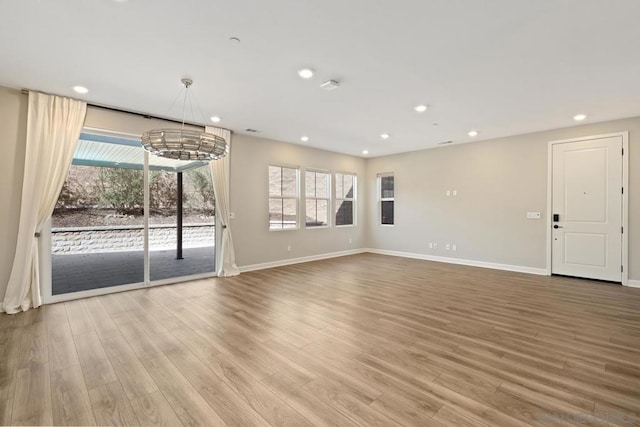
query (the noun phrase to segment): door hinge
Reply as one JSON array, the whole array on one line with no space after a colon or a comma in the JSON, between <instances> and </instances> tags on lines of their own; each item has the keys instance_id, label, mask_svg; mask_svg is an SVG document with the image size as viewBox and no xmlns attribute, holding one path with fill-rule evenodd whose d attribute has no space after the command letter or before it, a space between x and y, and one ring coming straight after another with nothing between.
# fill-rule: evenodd
<instances>
[{"instance_id":1,"label":"door hinge","mask_svg":"<svg viewBox=\"0 0 640 427\"><path fill-rule=\"evenodd\" d=\"M624 157L624 148L622 148L622 154Z\"/></svg>"},{"instance_id":2,"label":"door hinge","mask_svg":"<svg viewBox=\"0 0 640 427\"><path fill-rule=\"evenodd\" d=\"M621 234L625 233L624 232L624 228L622 225L621 230Z\"/></svg>"},{"instance_id":3,"label":"door hinge","mask_svg":"<svg viewBox=\"0 0 640 427\"><path fill-rule=\"evenodd\" d=\"M624 272L624 268L621 264L621 272Z\"/></svg>"},{"instance_id":4,"label":"door hinge","mask_svg":"<svg viewBox=\"0 0 640 427\"><path fill-rule=\"evenodd\" d=\"M624 194L624 187L622 187L621 190L622 190L622 194Z\"/></svg>"}]
</instances>

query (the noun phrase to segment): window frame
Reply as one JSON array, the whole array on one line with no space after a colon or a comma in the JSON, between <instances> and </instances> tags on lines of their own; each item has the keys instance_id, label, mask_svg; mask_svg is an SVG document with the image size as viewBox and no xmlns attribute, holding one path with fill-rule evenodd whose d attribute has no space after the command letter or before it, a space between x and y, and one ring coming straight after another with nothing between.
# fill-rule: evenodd
<instances>
[{"instance_id":1,"label":"window frame","mask_svg":"<svg viewBox=\"0 0 640 427\"><path fill-rule=\"evenodd\" d=\"M331 171L321 169L309 168L304 170L304 197L305 201L304 218L304 225L305 229L322 229L331 227L331 218L330 211L332 204L333 195L332 190L332 176ZM307 173L322 174L326 174L328 179L328 193L326 198L322 197L311 197L306 194L307 188L306 183ZM316 203L316 220L317 218L317 200L326 200L327 204L327 223L324 225L307 225L306 217L307 219L306 211L308 200L314 200ZM315 182L316 188L316 195L317 193L317 181Z\"/></svg>"},{"instance_id":2,"label":"window frame","mask_svg":"<svg viewBox=\"0 0 640 427\"><path fill-rule=\"evenodd\" d=\"M383 173L377 173L377 184L378 214L378 225L385 227L391 227L395 226L395 177L394 172L387 172ZM382 223L383 216L382 213L382 202L393 202L393 209L394 213L393 218L393 224L386 224ZM382 197L382 177L394 177L393 186L393 197Z\"/></svg>"},{"instance_id":3,"label":"window frame","mask_svg":"<svg viewBox=\"0 0 640 427\"><path fill-rule=\"evenodd\" d=\"M267 167L267 225L268 231L292 231L300 229L300 175L300 167L296 165L273 163L269 163ZM287 196L272 196L270 192L270 180L269 171L270 167L281 168L281 195L282 193L282 169L292 169L296 171L295 193L296 193L295 197ZM284 218L282 219L280 228L272 228L270 216L270 202L272 199L285 200L295 200L296 211L295 218L295 227L288 228L284 228Z\"/></svg>"},{"instance_id":4,"label":"window frame","mask_svg":"<svg viewBox=\"0 0 640 427\"><path fill-rule=\"evenodd\" d=\"M355 227L357 224L357 173L353 172L346 172L338 171L334 173L335 178L333 187L334 195L333 213L334 225L336 227ZM336 176L339 174L343 176L353 176L353 197L349 198L343 197L338 197L337 187L336 186L338 181ZM352 201L352 224L337 224L337 205L338 201Z\"/></svg>"}]
</instances>

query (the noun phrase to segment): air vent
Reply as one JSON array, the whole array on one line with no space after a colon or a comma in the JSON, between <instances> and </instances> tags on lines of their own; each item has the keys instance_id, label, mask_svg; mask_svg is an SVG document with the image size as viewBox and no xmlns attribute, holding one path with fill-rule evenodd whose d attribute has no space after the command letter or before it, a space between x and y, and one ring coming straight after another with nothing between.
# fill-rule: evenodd
<instances>
[{"instance_id":1,"label":"air vent","mask_svg":"<svg viewBox=\"0 0 640 427\"><path fill-rule=\"evenodd\" d=\"M443 145L450 144L453 142L451 141L443 141L445 142L441 142L436 145Z\"/></svg>"},{"instance_id":2,"label":"air vent","mask_svg":"<svg viewBox=\"0 0 640 427\"><path fill-rule=\"evenodd\" d=\"M253 129L249 128L245 129L246 132L254 133L258 133L258 130Z\"/></svg>"},{"instance_id":3,"label":"air vent","mask_svg":"<svg viewBox=\"0 0 640 427\"><path fill-rule=\"evenodd\" d=\"M326 81L320 85L321 89L328 91L332 91L338 88L340 83L334 80L329 80L327 81Z\"/></svg>"}]
</instances>

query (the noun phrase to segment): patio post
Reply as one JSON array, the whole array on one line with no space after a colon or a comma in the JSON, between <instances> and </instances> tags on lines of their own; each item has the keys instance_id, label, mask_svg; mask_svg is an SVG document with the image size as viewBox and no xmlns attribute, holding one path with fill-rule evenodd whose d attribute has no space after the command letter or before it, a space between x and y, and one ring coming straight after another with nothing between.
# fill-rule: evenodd
<instances>
[{"instance_id":1,"label":"patio post","mask_svg":"<svg viewBox=\"0 0 640 427\"><path fill-rule=\"evenodd\" d=\"M176 259L183 259L182 247L183 239L183 176L182 172L178 172L177 175L177 246Z\"/></svg>"}]
</instances>

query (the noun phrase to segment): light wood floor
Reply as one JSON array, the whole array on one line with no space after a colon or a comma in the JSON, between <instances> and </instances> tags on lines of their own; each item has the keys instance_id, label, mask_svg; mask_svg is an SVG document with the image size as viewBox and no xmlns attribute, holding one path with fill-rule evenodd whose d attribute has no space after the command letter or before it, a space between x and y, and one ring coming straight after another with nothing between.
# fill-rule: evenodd
<instances>
[{"instance_id":1,"label":"light wood floor","mask_svg":"<svg viewBox=\"0 0 640 427\"><path fill-rule=\"evenodd\" d=\"M615 425L640 425L640 290L575 279L537 276L367 254L243 274L237 278L215 279L135 291L47 306L14 316L0 315L0 424L111 425L289 425L370 426L418 425L422 426Z\"/></svg>"}]
</instances>

